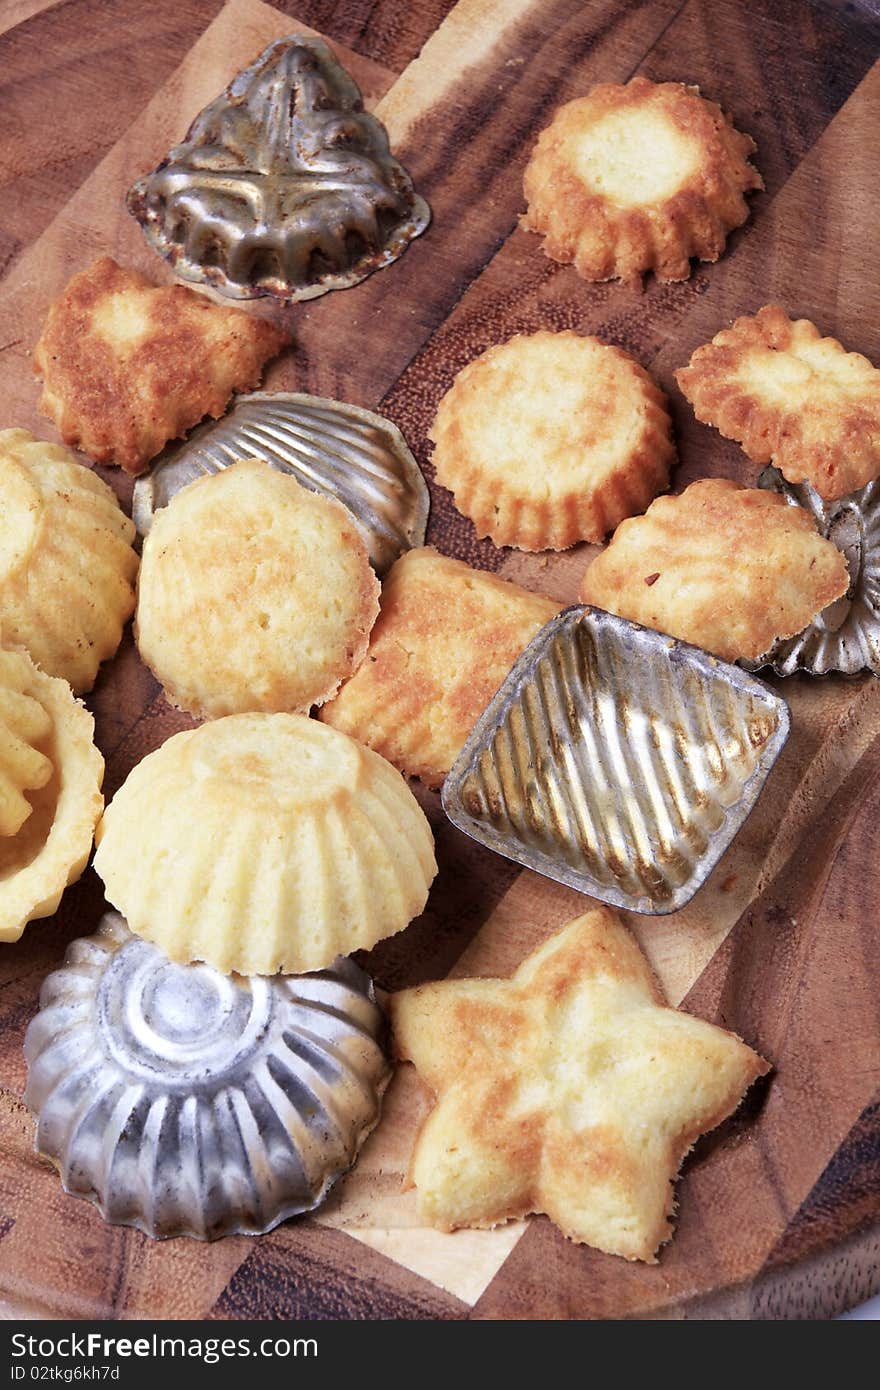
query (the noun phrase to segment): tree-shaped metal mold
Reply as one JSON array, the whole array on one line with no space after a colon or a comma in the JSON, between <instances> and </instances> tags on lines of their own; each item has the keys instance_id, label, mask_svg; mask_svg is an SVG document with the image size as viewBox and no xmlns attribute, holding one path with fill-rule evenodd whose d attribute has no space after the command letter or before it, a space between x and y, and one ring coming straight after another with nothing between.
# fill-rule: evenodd
<instances>
[{"instance_id":1,"label":"tree-shaped metal mold","mask_svg":"<svg viewBox=\"0 0 880 1390\"><path fill-rule=\"evenodd\" d=\"M356 284L376 269L392 263L429 224L430 208L414 191L409 174L391 154L386 130L376 118L364 111L360 90L323 41L296 34L272 44L195 118L182 143L174 147L153 172L138 180L128 193L127 206L150 242L184 280L204 283L233 298L244 299L267 295L289 301L307 299Z\"/></svg>"}]
</instances>

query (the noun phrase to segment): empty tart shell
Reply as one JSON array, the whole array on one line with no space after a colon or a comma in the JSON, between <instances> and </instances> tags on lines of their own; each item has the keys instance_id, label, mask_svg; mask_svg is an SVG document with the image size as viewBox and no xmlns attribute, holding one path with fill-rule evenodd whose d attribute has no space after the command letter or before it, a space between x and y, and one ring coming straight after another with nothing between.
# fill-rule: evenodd
<instances>
[{"instance_id":1,"label":"empty tart shell","mask_svg":"<svg viewBox=\"0 0 880 1390\"><path fill-rule=\"evenodd\" d=\"M563 550L582 540L599 541L625 517L642 511L667 484L675 454L665 396L642 367L621 349L573 332L520 334L490 349L463 368L440 403L430 433L437 480L452 492L459 510L472 520L479 536L528 551Z\"/></svg>"},{"instance_id":2,"label":"empty tart shell","mask_svg":"<svg viewBox=\"0 0 880 1390\"><path fill-rule=\"evenodd\" d=\"M761 176L749 161L756 147L750 137L737 131L718 105L700 96L698 88L671 82L657 84L640 76L623 85L603 84L561 107L538 140L523 179L528 208L521 225L545 237L543 250L556 262L571 263L585 280L636 279L652 269L660 280L677 281L689 278L691 258L715 262L723 251L728 233L748 219L747 191L764 188Z\"/></svg>"},{"instance_id":3,"label":"empty tart shell","mask_svg":"<svg viewBox=\"0 0 880 1390\"><path fill-rule=\"evenodd\" d=\"M245 460L187 485L157 514L144 544L135 627L140 654L162 683L170 702L198 716L214 718L234 713L304 711L330 697L361 663L378 610L379 584L371 568L364 540L350 513L336 500L314 493L263 461Z\"/></svg>"},{"instance_id":4,"label":"empty tart shell","mask_svg":"<svg viewBox=\"0 0 880 1390\"><path fill-rule=\"evenodd\" d=\"M583 601L699 646L726 660L756 659L778 639L797 634L822 610L847 591L849 581L845 559L835 545L818 534L812 517L802 508L788 505L780 495L743 487L729 479L715 478L695 481L680 496L657 498L644 516L623 522L607 547L587 569L579 592Z\"/></svg>"},{"instance_id":5,"label":"empty tart shell","mask_svg":"<svg viewBox=\"0 0 880 1390\"><path fill-rule=\"evenodd\" d=\"M19 735L27 728L32 769L18 779L29 806L16 832L0 834L0 941L17 941L29 921L55 913L66 886L79 878L88 861L95 826L102 810L103 758L94 744L94 720L64 680L49 676L37 668L24 651L0 651L0 708L17 710ZM15 817L4 816L8 826L22 809L14 797ZM42 710L42 717L34 712L34 704ZM9 766L8 760L4 767L4 784Z\"/></svg>"},{"instance_id":6,"label":"empty tart shell","mask_svg":"<svg viewBox=\"0 0 880 1390\"><path fill-rule=\"evenodd\" d=\"M427 548L410 551L396 562L383 584L380 616L374 628L366 661L320 714L321 720L373 747L401 771L435 788L441 785L471 729L525 647L559 609L561 604Z\"/></svg>"},{"instance_id":7,"label":"empty tart shell","mask_svg":"<svg viewBox=\"0 0 880 1390\"><path fill-rule=\"evenodd\" d=\"M137 765L110 803L99 826L95 862L109 901L122 912L134 932L161 947L175 961L203 960L223 971L245 974L299 973L323 969L338 955L348 955L404 928L423 908L436 869L430 825L400 774L377 754L344 735L302 715L243 714L213 721L176 735Z\"/></svg>"},{"instance_id":8,"label":"empty tart shell","mask_svg":"<svg viewBox=\"0 0 880 1390\"><path fill-rule=\"evenodd\" d=\"M815 325L807 319L791 320L780 306L768 304L752 316L744 316L694 352L688 365L676 372L676 380L700 421L716 426L721 434L740 443L748 456L757 463L773 463L790 483L809 482L824 500L833 501L859 490L880 475L880 371L862 354L846 351L837 339L822 336Z\"/></svg>"},{"instance_id":9,"label":"empty tart shell","mask_svg":"<svg viewBox=\"0 0 880 1390\"><path fill-rule=\"evenodd\" d=\"M0 639L5 646L24 647L45 672L66 679L78 694L91 690L100 664L117 650L125 623L134 608L134 582L139 562L132 545L136 530L109 487L62 446L41 442L22 429L0 430L0 486L4 508L4 526L0 544Z\"/></svg>"}]
</instances>

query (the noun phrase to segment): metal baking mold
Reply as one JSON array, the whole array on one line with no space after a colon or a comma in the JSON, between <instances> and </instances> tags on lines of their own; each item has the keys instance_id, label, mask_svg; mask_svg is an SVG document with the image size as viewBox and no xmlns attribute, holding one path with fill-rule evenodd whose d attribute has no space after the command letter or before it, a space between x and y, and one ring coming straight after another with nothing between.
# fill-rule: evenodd
<instances>
[{"instance_id":1,"label":"metal baking mold","mask_svg":"<svg viewBox=\"0 0 880 1390\"><path fill-rule=\"evenodd\" d=\"M154 514L182 488L204 474L216 472L241 459L258 458L293 477L303 486L338 500L349 509L364 536L373 565L381 576L406 549L424 544L429 508L429 491L419 467L399 430L389 421L362 408L306 394L284 393L256 393L237 397L228 415L199 427L181 444L175 445L135 484L132 508L134 523L143 536L149 531Z\"/></svg>"},{"instance_id":2,"label":"metal baking mold","mask_svg":"<svg viewBox=\"0 0 880 1390\"><path fill-rule=\"evenodd\" d=\"M363 109L361 91L322 40L295 34L272 44L195 118L182 143L173 148L153 172L137 181L127 195L127 206L151 244L184 280L206 283L227 296L244 299L267 295L290 301L310 299L332 290L347 288L394 261L431 221L428 205L414 191L408 172L392 157L385 127Z\"/></svg>"},{"instance_id":3,"label":"metal baking mold","mask_svg":"<svg viewBox=\"0 0 880 1390\"><path fill-rule=\"evenodd\" d=\"M391 1073L384 1047L385 1025L368 977L348 959L339 958L329 970L297 977L229 977L208 966L173 964L157 947L132 935L119 913L108 912L94 936L72 942L62 967L44 981L38 1013L27 1029L24 1047L29 1069L25 1102L38 1117L36 1149L58 1167L66 1192L92 1201L109 1223L134 1226L155 1239L183 1235L209 1240L229 1234L262 1234L289 1217L314 1209L348 1168L379 1117L382 1093Z\"/></svg>"},{"instance_id":4,"label":"metal baking mold","mask_svg":"<svg viewBox=\"0 0 880 1390\"><path fill-rule=\"evenodd\" d=\"M787 704L759 680L690 645L598 609L579 606L557 615L532 641L474 727L442 790L443 807L454 824L475 840L522 865L609 904L652 916L683 908L701 886L752 809L790 730Z\"/></svg>"},{"instance_id":5,"label":"metal baking mold","mask_svg":"<svg viewBox=\"0 0 880 1390\"><path fill-rule=\"evenodd\" d=\"M866 669L880 676L880 480L872 482L859 491L836 501L825 501L809 483L790 485L774 467L767 467L757 480L760 487L780 493L789 504L802 507L811 514L821 535L833 542L845 557L850 581L847 593L824 610L799 635L777 642L756 661L740 663L748 670L758 670L768 666L781 677L800 671L819 676L833 672L854 675Z\"/></svg>"}]
</instances>

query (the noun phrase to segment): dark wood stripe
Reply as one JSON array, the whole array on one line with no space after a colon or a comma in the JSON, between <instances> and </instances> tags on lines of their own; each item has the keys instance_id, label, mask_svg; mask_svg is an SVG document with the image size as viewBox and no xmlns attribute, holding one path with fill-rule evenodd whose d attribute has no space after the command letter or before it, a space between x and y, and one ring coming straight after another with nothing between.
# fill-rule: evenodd
<instances>
[{"instance_id":1,"label":"dark wood stripe","mask_svg":"<svg viewBox=\"0 0 880 1390\"><path fill-rule=\"evenodd\" d=\"M270 1240L262 1239L254 1243L253 1253L240 1266L207 1317L211 1319L407 1319L465 1318L467 1306L343 1232L306 1222L299 1224L291 1221Z\"/></svg>"}]
</instances>

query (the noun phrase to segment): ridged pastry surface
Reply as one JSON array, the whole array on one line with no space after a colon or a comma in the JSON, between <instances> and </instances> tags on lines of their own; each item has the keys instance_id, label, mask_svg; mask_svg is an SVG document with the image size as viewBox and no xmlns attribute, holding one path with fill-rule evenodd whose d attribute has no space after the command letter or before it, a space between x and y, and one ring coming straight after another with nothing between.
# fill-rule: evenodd
<instances>
[{"instance_id":1,"label":"ridged pastry surface","mask_svg":"<svg viewBox=\"0 0 880 1390\"><path fill-rule=\"evenodd\" d=\"M221 719L174 736L133 770L106 810L98 830L95 863L110 902L122 912L134 932L160 946L175 961L203 960L220 969L249 975L313 971L402 929L423 909L436 867L428 822L399 773L380 756L341 733L300 715L246 714Z\"/></svg>"},{"instance_id":2,"label":"ridged pastry surface","mask_svg":"<svg viewBox=\"0 0 880 1390\"><path fill-rule=\"evenodd\" d=\"M104 256L73 277L51 308L33 356L33 366L44 382L39 408L54 422L66 443L76 446L97 462L116 464L137 476L168 441L181 436L206 415L221 416L233 392L257 386L265 362L280 351L287 338L275 325L235 308L220 306L181 284L154 287L143 275Z\"/></svg>"},{"instance_id":3,"label":"ridged pastry surface","mask_svg":"<svg viewBox=\"0 0 880 1390\"><path fill-rule=\"evenodd\" d=\"M655 83L640 75L624 85L603 84L558 109L551 124L541 133L523 177L528 208L521 225L544 236L544 251L555 261L572 264L586 280L636 279L651 270L662 280L679 281L689 278L691 258L715 262L725 247L727 235L749 217L745 193L764 187L761 177L749 160L756 147L750 137L737 131L719 106L701 96L697 88L674 82Z\"/></svg>"},{"instance_id":4,"label":"ridged pastry surface","mask_svg":"<svg viewBox=\"0 0 880 1390\"><path fill-rule=\"evenodd\" d=\"M520 334L489 349L463 369L440 403L430 434L437 480L453 493L457 508L474 522L478 535L528 551L562 550L582 540L599 541L625 517L643 511L657 494L666 488L675 454L666 399L645 370L621 349L573 332Z\"/></svg>"},{"instance_id":5,"label":"ridged pastry surface","mask_svg":"<svg viewBox=\"0 0 880 1390\"><path fill-rule=\"evenodd\" d=\"M139 561L132 545L136 530L109 487L63 447L38 440L23 429L0 430L0 495L3 499L4 523L0 544L0 640L7 647L24 647L46 673L65 678L79 695L92 689L100 663L115 653L135 601L134 584Z\"/></svg>"},{"instance_id":6,"label":"ridged pastry surface","mask_svg":"<svg viewBox=\"0 0 880 1390\"><path fill-rule=\"evenodd\" d=\"M162 683L171 703L205 718L238 713L304 711L330 697L362 661L378 610L379 584L371 568L365 542L353 518L339 502L310 491L261 460L245 460L189 484L157 513L143 549L135 629L140 654Z\"/></svg>"},{"instance_id":7,"label":"ridged pastry surface","mask_svg":"<svg viewBox=\"0 0 880 1390\"><path fill-rule=\"evenodd\" d=\"M44 674L23 651L0 651L0 709L14 707L20 734L26 730L34 742L31 750L33 770L23 779L26 813L17 830L0 834L0 941L17 941L28 922L55 913L65 888L82 874L91 851L94 829L103 808L101 787L105 762L94 743L94 720L64 680ZM7 801L5 785L0 803L8 826L14 824L22 809L17 796Z\"/></svg>"},{"instance_id":8,"label":"ridged pastry surface","mask_svg":"<svg viewBox=\"0 0 880 1390\"><path fill-rule=\"evenodd\" d=\"M813 517L804 509L786 504L780 495L742 486L728 479L713 478L694 481L680 496L658 498L643 516L622 522L609 545L588 567L580 589L581 600L689 642L729 661L759 658L778 639L798 634L815 616L849 589L846 560L834 544L818 534Z\"/></svg>"},{"instance_id":9,"label":"ridged pastry surface","mask_svg":"<svg viewBox=\"0 0 880 1390\"><path fill-rule=\"evenodd\" d=\"M821 336L819 329L807 319L791 320L779 305L766 305L755 316L743 316L695 351L687 367L676 372L676 379L700 421L713 425L726 437L738 441L752 461L773 464L791 484L809 483L824 501L835 501L861 489L880 475L880 370L861 354L847 351L835 338Z\"/></svg>"},{"instance_id":10,"label":"ridged pastry surface","mask_svg":"<svg viewBox=\"0 0 880 1390\"><path fill-rule=\"evenodd\" d=\"M437 788L451 767L472 726L532 638L559 611L560 603L425 548L411 551L396 562L383 585L380 616L373 630L367 660L319 715L323 721L368 744L406 774Z\"/></svg>"},{"instance_id":11,"label":"ridged pastry surface","mask_svg":"<svg viewBox=\"0 0 880 1390\"><path fill-rule=\"evenodd\" d=\"M0 652L0 836L16 835L33 809L26 794L44 786L51 779L53 768L44 748L52 727L51 717L33 693L33 666L21 653Z\"/></svg>"}]
</instances>

